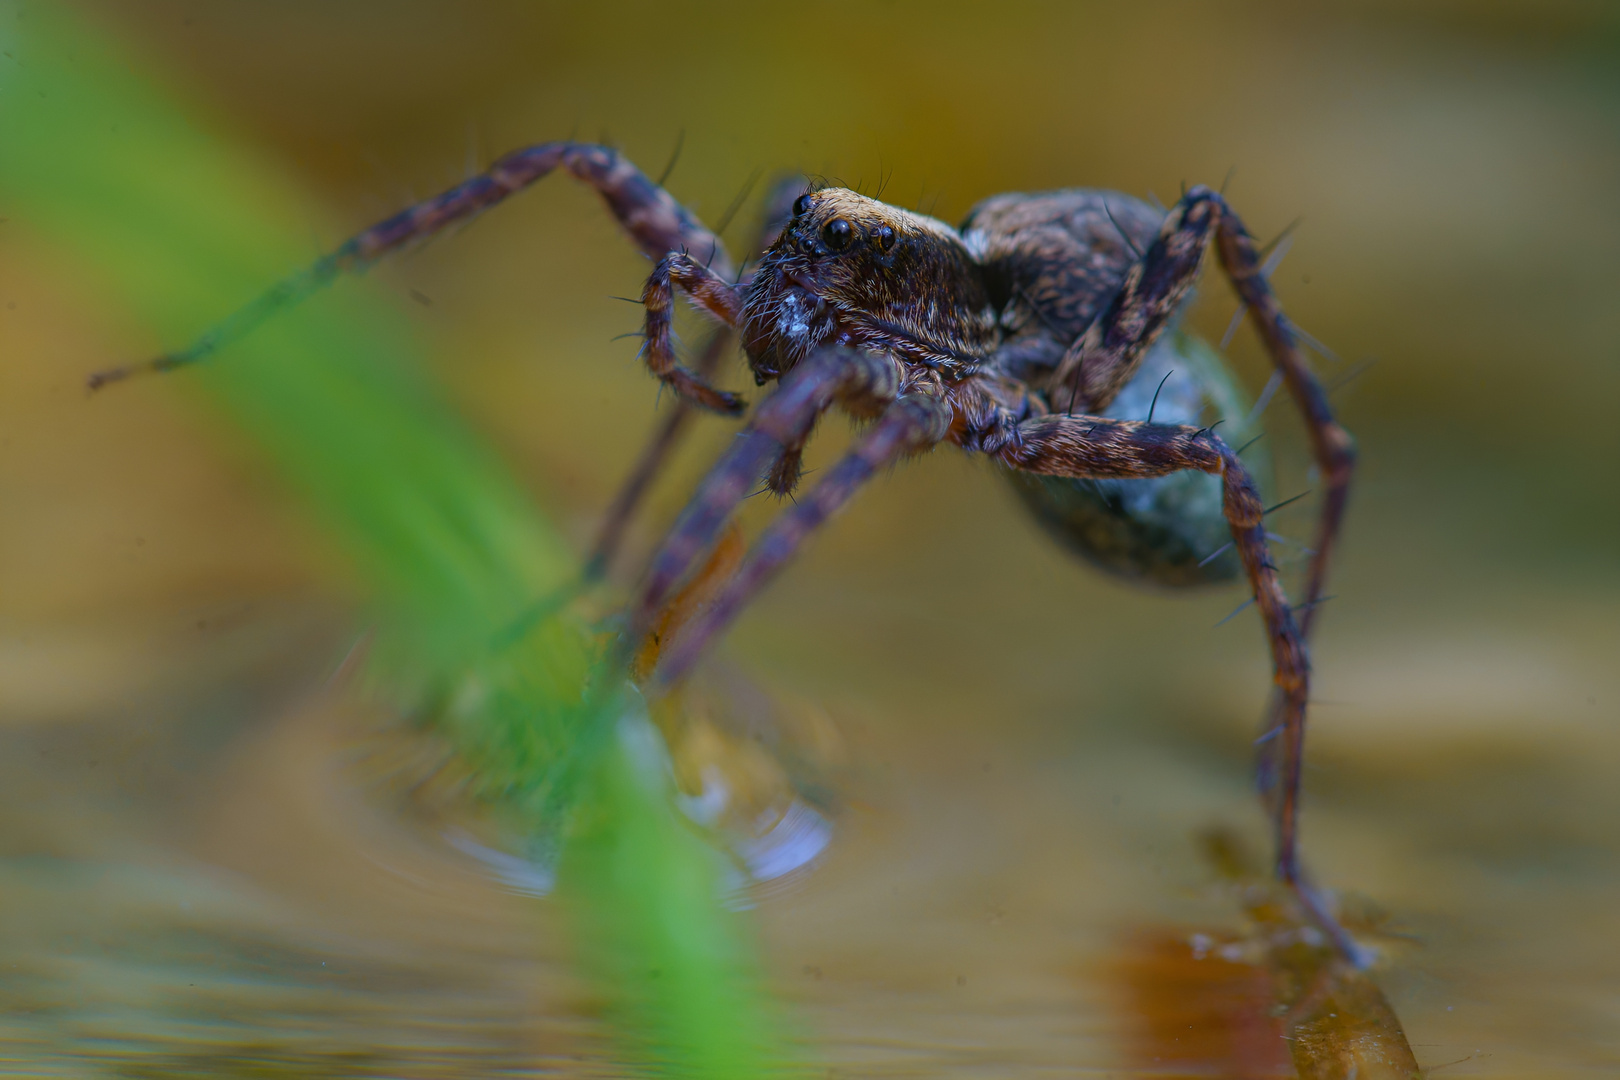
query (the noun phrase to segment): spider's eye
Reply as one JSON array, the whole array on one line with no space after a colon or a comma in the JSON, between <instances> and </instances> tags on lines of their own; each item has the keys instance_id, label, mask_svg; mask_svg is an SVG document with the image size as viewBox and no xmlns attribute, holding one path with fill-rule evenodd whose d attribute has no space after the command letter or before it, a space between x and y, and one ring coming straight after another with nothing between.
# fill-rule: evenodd
<instances>
[{"instance_id":1,"label":"spider's eye","mask_svg":"<svg viewBox=\"0 0 1620 1080\"><path fill-rule=\"evenodd\" d=\"M849 222L841 218L836 218L822 228L822 236L829 249L833 251L840 251L849 246L853 235L853 230Z\"/></svg>"},{"instance_id":2,"label":"spider's eye","mask_svg":"<svg viewBox=\"0 0 1620 1080\"><path fill-rule=\"evenodd\" d=\"M795 218L804 215L815 202L811 193L805 193L797 198L792 205L792 213Z\"/></svg>"},{"instance_id":3,"label":"spider's eye","mask_svg":"<svg viewBox=\"0 0 1620 1080\"><path fill-rule=\"evenodd\" d=\"M880 251L887 253L892 247L895 241L895 231L891 226L884 224L873 230L872 235Z\"/></svg>"}]
</instances>

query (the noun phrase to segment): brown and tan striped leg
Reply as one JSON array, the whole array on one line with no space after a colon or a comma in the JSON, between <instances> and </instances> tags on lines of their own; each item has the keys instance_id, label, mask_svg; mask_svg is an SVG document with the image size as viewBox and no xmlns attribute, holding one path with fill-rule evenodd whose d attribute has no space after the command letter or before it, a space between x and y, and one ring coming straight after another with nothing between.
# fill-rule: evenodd
<instances>
[{"instance_id":1,"label":"brown and tan striped leg","mask_svg":"<svg viewBox=\"0 0 1620 1080\"><path fill-rule=\"evenodd\" d=\"M1270 286L1254 244L1240 218L1217 192L1202 186L1191 189L1168 213L1154 242L1132 268L1109 307L1071 348L1053 377L1051 395L1055 408L1086 411L1104 408L1131 378L1147 348L1167 324L1196 278L1205 249L1214 241L1220 262L1251 316L1273 362L1304 417L1315 461L1326 487L1299 611L1300 636L1307 644L1322 599L1329 563L1341 528L1355 461L1354 441L1333 416L1324 388L1305 362L1295 333ZM1286 703L1278 696L1269 707L1258 754L1257 781L1263 798L1277 811L1276 735L1283 730Z\"/></svg>"},{"instance_id":2,"label":"brown and tan striped leg","mask_svg":"<svg viewBox=\"0 0 1620 1080\"><path fill-rule=\"evenodd\" d=\"M632 516L696 415L696 407L678 396L666 412L606 511L583 572L587 580L597 580L605 576L619 549ZM724 354L735 341L735 335L730 327L718 327L711 332L692 367L694 374L707 381L714 375Z\"/></svg>"},{"instance_id":3,"label":"brown and tan striped leg","mask_svg":"<svg viewBox=\"0 0 1620 1080\"><path fill-rule=\"evenodd\" d=\"M1223 204L1217 237L1217 254L1225 271L1233 283L1277 369L1303 415L1314 459L1325 487L1299 615L1301 637L1308 642L1323 598L1329 561L1338 541L1355 464L1354 439L1335 419L1328 402L1326 390L1304 360L1296 333L1282 310L1262 268L1259 253L1240 218ZM1257 783L1263 798L1274 806L1278 802L1276 748L1276 735L1283 729L1283 702L1274 698L1259 741Z\"/></svg>"},{"instance_id":4,"label":"brown and tan striped leg","mask_svg":"<svg viewBox=\"0 0 1620 1080\"><path fill-rule=\"evenodd\" d=\"M1250 313L1271 358L1305 418L1314 457L1327 488L1301 605L1300 630L1308 637L1325 583L1328 565L1341 524L1354 465L1354 441L1333 416L1324 388L1303 359L1296 334L1262 271L1261 260L1242 221L1220 194L1202 185L1189 190L1167 214L1155 241L1131 269L1108 308L1070 349L1051 379L1050 400L1056 410L1089 412L1105 408L1134 374L1142 357L1172 317L1196 279L1204 253L1214 239L1220 262Z\"/></svg>"},{"instance_id":5,"label":"brown and tan striped leg","mask_svg":"<svg viewBox=\"0 0 1620 1080\"><path fill-rule=\"evenodd\" d=\"M808 537L848 502L855 492L881 468L899 458L932 448L946 437L952 413L949 405L923 394L905 394L894 401L840 462L805 496L781 514L758 540L726 589L705 611L685 627L662 657L652 680L655 687L666 688L682 680L712 641L727 627L744 605L792 558Z\"/></svg>"},{"instance_id":6,"label":"brown and tan striped leg","mask_svg":"<svg viewBox=\"0 0 1620 1080\"><path fill-rule=\"evenodd\" d=\"M796 443L824 410L837 401L867 414L897 397L902 371L893 358L841 347L818 350L784 377L775 391L761 403L754 417L704 479L650 563L631 627L631 642L638 641L691 565L711 544L725 522L785 447Z\"/></svg>"},{"instance_id":7,"label":"brown and tan striped leg","mask_svg":"<svg viewBox=\"0 0 1620 1080\"><path fill-rule=\"evenodd\" d=\"M685 252L726 281L735 275L734 265L719 238L618 152L603 146L561 141L536 145L505 155L484 173L397 214L347 240L309 266L288 277L205 333L187 348L140 363L95 373L88 379L91 390L138 373L165 371L200 361L276 313L295 304L343 274L361 272L383 256L411 242L425 239L514 195L560 167L597 189L640 250L655 260L673 252Z\"/></svg>"},{"instance_id":8,"label":"brown and tan striped leg","mask_svg":"<svg viewBox=\"0 0 1620 1080\"><path fill-rule=\"evenodd\" d=\"M1222 200L1216 249L1222 266L1243 300L1272 360L1304 416L1314 458L1320 472L1325 489L1301 606L1300 627L1302 635L1308 639L1325 585L1328 565L1340 532L1356 458L1354 439L1334 418L1324 386L1307 365L1299 347L1299 338L1282 309L1261 267L1261 259L1241 219Z\"/></svg>"},{"instance_id":9,"label":"brown and tan striped leg","mask_svg":"<svg viewBox=\"0 0 1620 1080\"><path fill-rule=\"evenodd\" d=\"M1169 210L1153 243L1128 270L1118 292L1086 331L1072 344L1048 382L1048 399L1056 411L1092 413L1106 408L1135 373L1143 357L1177 313L1182 302L1195 283L1218 216L1218 204L1203 196L1220 197L1204 188L1194 188Z\"/></svg>"},{"instance_id":10,"label":"brown and tan striped leg","mask_svg":"<svg viewBox=\"0 0 1620 1080\"><path fill-rule=\"evenodd\" d=\"M747 403L738 395L714 389L702 377L679 363L674 351L672 325L674 291L677 286L697 305L729 327L736 328L740 322L743 298L740 289L688 255L676 252L665 255L658 263L645 285L641 299L645 310L643 358L649 370L685 400L701 407L727 415L738 415Z\"/></svg>"},{"instance_id":11,"label":"brown and tan striped leg","mask_svg":"<svg viewBox=\"0 0 1620 1080\"><path fill-rule=\"evenodd\" d=\"M1274 681L1283 703L1282 765L1275 817L1277 876L1292 889L1310 919L1331 938L1346 957L1364 965L1367 956L1336 921L1300 869L1297 832L1309 674L1303 639L1267 548L1261 499L1253 482L1237 455L1208 429L1115 420L1086 416L1051 415L1022 421L989 451L1006 465L1028 472L1078 478L1156 477L1183 469L1195 469L1223 477L1223 508L1266 629L1274 666Z\"/></svg>"},{"instance_id":12,"label":"brown and tan striped leg","mask_svg":"<svg viewBox=\"0 0 1620 1080\"><path fill-rule=\"evenodd\" d=\"M585 575L588 580L597 580L605 574L621 546L627 526L639 504L687 430L694 411L693 404L677 396L640 454L630 474L609 506L586 564ZM786 176L774 183L766 202L760 228L750 250L756 255L772 247L791 215L792 202L806 189L804 177ZM730 327L720 327L711 332L691 370L706 382L711 380L726 352L735 339ZM748 280L746 273L740 283L745 287Z\"/></svg>"}]
</instances>

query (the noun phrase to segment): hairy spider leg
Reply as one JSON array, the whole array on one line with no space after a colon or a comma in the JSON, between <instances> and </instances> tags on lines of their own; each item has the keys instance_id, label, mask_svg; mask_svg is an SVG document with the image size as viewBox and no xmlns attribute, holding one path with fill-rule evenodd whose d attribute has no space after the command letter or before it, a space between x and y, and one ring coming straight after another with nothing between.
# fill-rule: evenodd
<instances>
[{"instance_id":1,"label":"hairy spider leg","mask_svg":"<svg viewBox=\"0 0 1620 1080\"><path fill-rule=\"evenodd\" d=\"M1219 260L1234 285L1282 379L1304 417L1313 455L1325 486L1312 553L1309 558L1303 601L1299 606L1301 634L1307 642L1323 601L1328 565L1341 528L1357 455L1352 436L1336 421L1328 401L1327 390L1307 364L1298 344L1300 335L1281 310L1255 246L1240 218L1222 203L1216 248ZM1256 782L1263 798L1276 810L1279 800L1276 744L1272 734L1285 727L1282 701L1273 698L1259 743Z\"/></svg>"},{"instance_id":2,"label":"hairy spider leg","mask_svg":"<svg viewBox=\"0 0 1620 1080\"><path fill-rule=\"evenodd\" d=\"M1013 469L1054 476L1101 479L1156 477L1187 468L1218 475L1223 479L1223 508L1266 629L1274 665L1274 681L1283 704L1283 767L1275 817L1277 876L1295 893L1309 917L1331 938L1343 955L1364 966L1368 957L1334 918L1304 875L1299 864L1297 831L1305 717L1309 693L1309 666L1303 637L1266 546L1263 502L1241 459L1210 429L1054 414L1020 420L984 448Z\"/></svg>"},{"instance_id":3,"label":"hairy spider leg","mask_svg":"<svg viewBox=\"0 0 1620 1080\"><path fill-rule=\"evenodd\" d=\"M654 672L654 686L667 687L683 679L708 645L732 621L739 611L793 556L810 535L848 502L855 492L880 469L902 457L926 450L941 442L948 433L952 411L949 405L925 393L909 393L898 397L846 455L813 490L775 520L754 545L747 558L721 595L677 637Z\"/></svg>"},{"instance_id":4,"label":"hairy spider leg","mask_svg":"<svg viewBox=\"0 0 1620 1080\"><path fill-rule=\"evenodd\" d=\"M1134 375L1142 359L1175 315L1196 281L1200 264L1215 225L1215 209L1208 201L1194 196L1209 189L1195 189L1170 209L1151 245L1130 267L1108 306L1069 348L1050 379L1049 399L1055 410L1090 413L1105 409Z\"/></svg>"},{"instance_id":5,"label":"hairy spider leg","mask_svg":"<svg viewBox=\"0 0 1620 1080\"><path fill-rule=\"evenodd\" d=\"M733 445L711 469L651 561L631 629L631 642L639 641L691 564L711 545L725 521L783 449L801 439L819 415L837 401L865 416L880 410L900 394L902 373L899 363L886 356L834 346L813 353L782 378L776 390L762 402L749 426L737 435Z\"/></svg>"},{"instance_id":6,"label":"hairy spider leg","mask_svg":"<svg viewBox=\"0 0 1620 1080\"><path fill-rule=\"evenodd\" d=\"M1298 607L1300 640L1307 642L1323 597L1328 565L1341 527L1355 461L1354 441L1332 414L1324 387L1307 365L1298 344L1300 335L1283 313L1247 228L1220 194L1201 186L1192 188L1169 211L1154 242L1128 272L1120 290L1106 310L1072 346L1052 378L1051 400L1057 409L1103 409L1134 373L1148 346L1168 322L1195 279L1206 248L1214 241L1218 258L1255 325L1276 368L1304 417L1314 457L1326 486L1302 600ZM1290 815L1287 780L1279 792L1274 734L1288 731L1287 702L1279 695L1269 706L1257 762L1257 784L1271 811L1280 818ZM1294 751L1283 746L1285 759Z\"/></svg>"},{"instance_id":7,"label":"hairy spider leg","mask_svg":"<svg viewBox=\"0 0 1620 1080\"><path fill-rule=\"evenodd\" d=\"M686 399L677 396L643 449L631 471L607 510L586 564L585 577L594 581L603 577L620 548L629 523L641 501L687 430L695 409ZM806 187L803 177L788 176L775 183L765 205L765 211L752 250L757 255L773 246L791 214L792 202ZM693 373L709 382L736 336L730 327L722 326L711 332L692 366ZM745 274L738 283L745 288L749 279Z\"/></svg>"},{"instance_id":8,"label":"hairy spider leg","mask_svg":"<svg viewBox=\"0 0 1620 1080\"><path fill-rule=\"evenodd\" d=\"M738 395L713 389L702 377L679 363L674 351L672 323L674 289L678 285L693 302L726 325L735 328L740 323L743 298L740 288L684 252L672 252L660 259L644 288L641 300L645 310L643 357L648 369L684 399L696 405L727 415L738 415L746 405L745 400Z\"/></svg>"},{"instance_id":9,"label":"hairy spider leg","mask_svg":"<svg viewBox=\"0 0 1620 1080\"><path fill-rule=\"evenodd\" d=\"M584 569L585 579L594 581L602 578L619 551L631 518L689 426L697 410L685 399L677 397L643 448L630 472L607 509ZM727 349L735 340L735 331L722 325L711 332L692 366L693 373L707 381L714 375Z\"/></svg>"},{"instance_id":10,"label":"hairy spider leg","mask_svg":"<svg viewBox=\"0 0 1620 1080\"><path fill-rule=\"evenodd\" d=\"M763 479L765 489L780 497L790 495L797 487L802 474L802 462L805 449L822 414L818 412L801 428L795 432L781 446L775 461Z\"/></svg>"},{"instance_id":11,"label":"hairy spider leg","mask_svg":"<svg viewBox=\"0 0 1620 1080\"><path fill-rule=\"evenodd\" d=\"M796 489L801 478L804 449L811 433L807 431L803 436L790 445L784 447L776 462L764 479L766 488L778 497L789 495Z\"/></svg>"},{"instance_id":12,"label":"hairy spider leg","mask_svg":"<svg viewBox=\"0 0 1620 1080\"><path fill-rule=\"evenodd\" d=\"M1326 487L1301 606L1300 628L1307 641L1325 587L1328 563L1339 536L1356 460L1354 440L1333 416L1325 387L1308 366L1299 347L1299 333L1284 314L1264 272L1254 242L1239 217L1221 199L1217 251L1221 264L1242 299L1275 365L1304 416L1312 451Z\"/></svg>"},{"instance_id":13,"label":"hairy spider leg","mask_svg":"<svg viewBox=\"0 0 1620 1080\"><path fill-rule=\"evenodd\" d=\"M1222 196L1205 186L1192 187L1167 214L1155 240L1130 270L1111 304L1071 347L1052 377L1050 398L1055 409L1088 412L1105 408L1134 374L1142 358L1174 314L1197 277L1204 253L1214 239L1219 261L1249 313L1277 369L1305 418L1314 457L1327 487L1301 605L1300 629L1307 640L1325 583L1328 563L1341 525L1355 458L1353 439L1333 416L1324 387L1307 365L1298 346L1300 335L1281 310L1249 232Z\"/></svg>"},{"instance_id":14,"label":"hairy spider leg","mask_svg":"<svg viewBox=\"0 0 1620 1080\"><path fill-rule=\"evenodd\" d=\"M267 318L303 300L342 275L363 271L383 256L411 242L420 241L497 204L532 185L559 166L596 189L633 240L648 257L656 260L674 251L687 251L724 279L734 276L734 266L720 239L622 155L609 147L558 140L521 149L499 159L484 173L409 208L356 235L237 310L185 348L146 361L97 372L87 379L90 390L137 374L162 372L198 362L255 328Z\"/></svg>"}]
</instances>

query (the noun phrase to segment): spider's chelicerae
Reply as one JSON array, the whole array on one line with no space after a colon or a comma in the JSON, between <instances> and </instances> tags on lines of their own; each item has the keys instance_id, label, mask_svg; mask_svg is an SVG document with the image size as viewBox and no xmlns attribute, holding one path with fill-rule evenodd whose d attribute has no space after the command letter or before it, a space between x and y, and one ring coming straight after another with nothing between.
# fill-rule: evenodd
<instances>
[{"instance_id":1,"label":"spider's chelicerae","mask_svg":"<svg viewBox=\"0 0 1620 1080\"><path fill-rule=\"evenodd\" d=\"M719 238L611 147L554 141L508 154L485 173L368 229L261 297L185 351L92 377L92 387L141 370L167 370L199 359L262 318L330 280L502 201L561 166L594 188L655 267L643 290L645 363L681 400L615 506L592 565L599 570L611 554L627 515L693 405L732 416L744 411L744 401L709 384L725 335L713 340L695 371L680 364L673 347L671 313L676 289L741 339L757 383L778 383L701 485L649 564L632 620L642 634L759 479L780 494L796 488L802 449L820 415L835 407L870 422L843 459L772 522L717 600L666 649L650 681L655 688L678 681L739 609L868 478L891 462L947 442L1003 464L1036 515L1082 553L1117 571L1170 584L1246 574L1272 650L1276 690L1263 789L1276 822L1276 871L1310 918L1354 961L1365 957L1303 878L1297 855L1296 827L1309 673L1305 643L1342 517L1354 452L1299 348L1300 335L1282 313L1250 235L1220 193L1195 186L1166 212L1123 194L1080 189L994 196L975 207L959 229L842 188L796 189L770 214L753 271L741 275ZM1261 498L1240 457L1211 427L1155 420L1161 391L1171 390L1158 416L1195 421L1211 384L1195 376L1206 350L1175 330L1176 318L1212 245L1305 420L1326 492L1301 604L1291 608L1268 550ZM1168 373L1179 365L1185 390L1171 389ZM1207 539L1224 520L1229 543Z\"/></svg>"}]
</instances>

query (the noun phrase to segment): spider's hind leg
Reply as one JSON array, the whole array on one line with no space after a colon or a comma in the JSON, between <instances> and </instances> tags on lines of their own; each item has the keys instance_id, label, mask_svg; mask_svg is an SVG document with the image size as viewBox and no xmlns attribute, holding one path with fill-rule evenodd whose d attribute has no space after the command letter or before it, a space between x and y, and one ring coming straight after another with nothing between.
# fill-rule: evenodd
<instances>
[{"instance_id":1,"label":"spider's hind leg","mask_svg":"<svg viewBox=\"0 0 1620 1080\"><path fill-rule=\"evenodd\" d=\"M1328 568L1342 525L1355 463L1355 442L1333 415L1324 386L1307 364L1299 346L1299 335L1283 311L1270 285L1259 254L1240 217L1218 196L1214 197L1221 209L1216 246L1220 262L1247 310L1277 370L1303 416L1314 459L1325 489L1299 610L1300 633L1307 642L1322 603ZM1284 727L1283 704L1273 699L1259 744L1257 783L1263 797L1275 812L1280 801L1277 733Z\"/></svg>"},{"instance_id":2,"label":"spider's hind leg","mask_svg":"<svg viewBox=\"0 0 1620 1080\"><path fill-rule=\"evenodd\" d=\"M1284 313L1264 274L1261 259L1244 225L1222 195L1207 187L1195 186L1167 214L1156 238L1139 260L1131 266L1109 306L1067 352L1049 383L1049 401L1057 410L1089 412L1105 408L1133 376L1147 350L1166 327L1195 281L1204 252L1214 240L1222 267L1243 300L1273 362L1305 418L1314 458L1326 488L1301 604L1301 632L1308 638L1322 596L1328 566L1342 522L1355 460L1353 440L1332 414L1324 388L1306 363L1299 347L1299 336Z\"/></svg>"},{"instance_id":3,"label":"spider's hind leg","mask_svg":"<svg viewBox=\"0 0 1620 1080\"><path fill-rule=\"evenodd\" d=\"M1323 387L1306 365L1298 345L1299 336L1285 316L1262 270L1261 260L1241 220L1218 192L1200 185L1189 190L1167 214L1156 239L1132 266L1108 307L1068 351L1049 382L1048 396L1054 408L1073 411L1105 408L1136 371L1148 347L1167 326L1196 277L1205 250L1215 241L1223 268L1247 306L1272 359L1304 415L1318 466L1327 487L1294 637L1302 661L1343 515L1354 461L1353 441L1332 415ZM1289 689L1281 687L1271 710L1267 733L1281 733L1281 739L1265 739L1260 750L1261 795L1277 819L1277 875L1296 889L1304 905L1320 912L1321 902L1302 880L1295 841L1303 744L1304 703L1289 701ZM1240 555L1244 547L1233 522ZM1206 468L1193 462L1179 467Z\"/></svg>"},{"instance_id":4,"label":"spider's hind leg","mask_svg":"<svg viewBox=\"0 0 1620 1080\"><path fill-rule=\"evenodd\" d=\"M1307 638L1321 600L1330 558L1340 530L1356 459L1353 437L1334 418L1324 386L1307 365L1299 347L1299 336L1281 308L1262 269L1261 259L1239 216L1217 195L1220 208L1217 250L1222 265L1247 308L1272 360L1305 418L1314 459L1326 487L1301 606L1300 629Z\"/></svg>"},{"instance_id":5,"label":"spider's hind leg","mask_svg":"<svg viewBox=\"0 0 1620 1080\"><path fill-rule=\"evenodd\" d=\"M1268 634L1281 713L1282 768L1275 809L1277 877L1294 892L1306 917L1328 936L1344 957L1364 967L1368 956L1341 926L1303 873L1298 857L1298 807L1310 675L1304 641L1268 550L1263 520L1265 510L1255 485L1236 453L1208 429L1080 416L1049 415L1020 421L983 448L1012 468L1050 476L1109 478L1144 478L1162 476L1181 469L1196 469L1222 478L1223 510Z\"/></svg>"}]
</instances>

